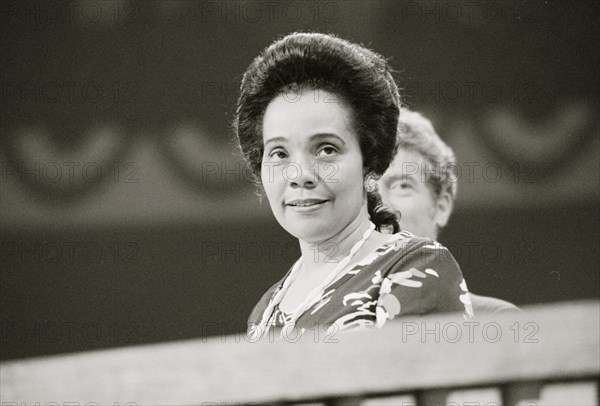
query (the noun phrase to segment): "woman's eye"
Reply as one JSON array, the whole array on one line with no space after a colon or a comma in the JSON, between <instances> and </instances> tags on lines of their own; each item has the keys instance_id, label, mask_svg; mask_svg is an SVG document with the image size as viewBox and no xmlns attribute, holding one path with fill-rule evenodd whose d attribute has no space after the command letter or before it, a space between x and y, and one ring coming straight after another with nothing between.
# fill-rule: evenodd
<instances>
[{"instance_id":1,"label":"woman's eye","mask_svg":"<svg viewBox=\"0 0 600 406\"><path fill-rule=\"evenodd\" d=\"M272 151L271 152L269 155L270 158L283 159L284 159L288 156L287 155L284 150L280 149L276 149Z\"/></svg>"},{"instance_id":2,"label":"woman's eye","mask_svg":"<svg viewBox=\"0 0 600 406\"><path fill-rule=\"evenodd\" d=\"M337 149L333 146L328 145L323 147L317 152L317 156L330 156L336 153L337 151Z\"/></svg>"}]
</instances>

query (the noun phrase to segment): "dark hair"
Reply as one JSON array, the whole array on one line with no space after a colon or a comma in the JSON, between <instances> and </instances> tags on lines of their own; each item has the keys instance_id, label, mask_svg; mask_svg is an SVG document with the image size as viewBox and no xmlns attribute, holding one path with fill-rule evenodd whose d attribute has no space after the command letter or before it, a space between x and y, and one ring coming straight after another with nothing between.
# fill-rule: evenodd
<instances>
[{"instance_id":1,"label":"dark hair","mask_svg":"<svg viewBox=\"0 0 600 406\"><path fill-rule=\"evenodd\" d=\"M396 153L396 138L400 105L398 89L387 63L381 56L365 48L334 36L317 33L293 33L275 42L263 51L250 65L243 76L234 124L240 147L258 185L259 185L263 151L262 127L265 110L271 101L286 90L299 88L322 89L340 97L351 107L353 125L358 135L365 171L377 177L382 175L391 163ZM393 226L395 232L399 229L396 215L381 205L381 200L377 192L368 192L368 209L371 219L378 228L382 226Z\"/></svg>"}]
</instances>

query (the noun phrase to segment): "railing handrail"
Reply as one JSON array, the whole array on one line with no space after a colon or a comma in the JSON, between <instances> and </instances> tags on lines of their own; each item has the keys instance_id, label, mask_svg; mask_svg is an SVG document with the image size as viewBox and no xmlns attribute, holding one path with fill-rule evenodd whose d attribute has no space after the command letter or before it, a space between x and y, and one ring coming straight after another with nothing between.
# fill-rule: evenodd
<instances>
[{"instance_id":1,"label":"railing handrail","mask_svg":"<svg viewBox=\"0 0 600 406\"><path fill-rule=\"evenodd\" d=\"M382 329L341 334L315 339L316 330L306 332L303 341L292 343L283 341L250 343L240 336L192 340L4 362L0 364L2 402L32 403L71 402L108 404L132 402L139 404L200 404L204 402L248 402L314 399L382 393L400 393L445 388L460 388L501 385L526 381L556 381L591 378L596 379L600 373L600 301L584 301L533 306L520 313L499 315L493 319L475 319L468 322L449 314L394 321Z\"/></svg>"}]
</instances>

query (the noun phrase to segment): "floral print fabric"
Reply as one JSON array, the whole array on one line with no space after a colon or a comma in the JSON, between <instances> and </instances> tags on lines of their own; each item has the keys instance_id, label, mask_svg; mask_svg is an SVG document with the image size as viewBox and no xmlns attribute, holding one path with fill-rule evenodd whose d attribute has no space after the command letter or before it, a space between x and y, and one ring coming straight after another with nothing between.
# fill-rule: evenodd
<instances>
[{"instance_id":1,"label":"floral print fabric","mask_svg":"<svg viewBox=\"0 0 600 406\"><path fill-rule=\"evenodd\" d=\"M301 315L295 325L302 329L320 327L336 332L373 326L381 328L390 320L400 317L445 312L462 312L465 320L473 317L473 311L467 287L457 262L445 247L432 240L415 236L407 232L401 232L390 237L388 241L361 260L341 278L335 281L325 289L323 295ZM265 293L252 312L248 320L250 336L256 336L256 330L270 302L283 284L286 276ZM269 318L269 324L281 327L282 319L277 310Z\"/></svg>"}]
</instances>

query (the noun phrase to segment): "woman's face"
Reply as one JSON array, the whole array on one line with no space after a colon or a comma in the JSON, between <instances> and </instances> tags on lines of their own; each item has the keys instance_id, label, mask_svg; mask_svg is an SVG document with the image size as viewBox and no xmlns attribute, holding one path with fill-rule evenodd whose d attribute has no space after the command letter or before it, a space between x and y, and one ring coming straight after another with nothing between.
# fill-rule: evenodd
<instances>
[{"instance_id":1,"label":"woman's face","mask_svg":"<svg viewBox=\"0 0 600 406\"><path fill-rule=\"evenodd\" d=\"M273 99L266 109L263 122L263 141L264 149L261 173L262 183L274 215L283 228L296 237L312 243L326 240L334 236L355 220L362 210L366 210L366 195L363 188L364 177L362 156L357 135L351 125L351 110L338 98L326 91L306 89L299 93L284 94Z\"/></svg>"}]
</instances>

